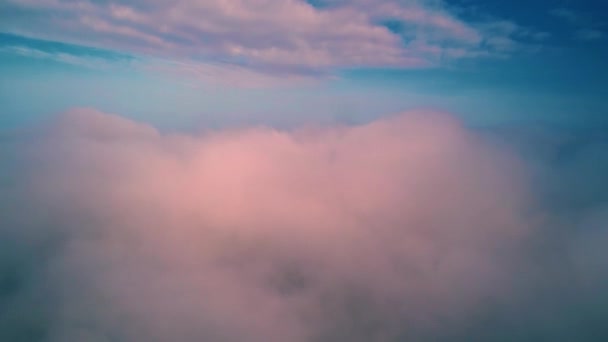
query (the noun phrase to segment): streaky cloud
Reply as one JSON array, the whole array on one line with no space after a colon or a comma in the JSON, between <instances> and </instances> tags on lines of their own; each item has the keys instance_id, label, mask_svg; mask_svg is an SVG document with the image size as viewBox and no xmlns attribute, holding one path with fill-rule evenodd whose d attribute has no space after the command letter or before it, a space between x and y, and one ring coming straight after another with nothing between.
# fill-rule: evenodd
<instances>
[{"instance_id":1,"label":"streaky cloud","mask_svg":"<svg viewBox=\"0 0 608 342\"><path fill-rule=\"evenodd\" d=\"M214 1L181 0L172 2L129 0L102 2L87 0L9 0L4 6L6 15L0 14L0 30L11 33L120 51L152 58L169 59L179 62L217 65L221 63L233 64L267 74L313 75L330 74L335 70L361 67L424 68L441 66L459 59L510 55L518 50L529 30L507 20L488 19L486 15L467 21L459 17L456 10L443 1L428 0L400 1L391 0L373 1L362 0L340 1L327 1L315 5L303 0L250 1L246 0ZM386 21L398 23L401 29L397 32L386 27ZM14 16L10 13L23 13L27 15Z\"/></svg>"}]
</instances>

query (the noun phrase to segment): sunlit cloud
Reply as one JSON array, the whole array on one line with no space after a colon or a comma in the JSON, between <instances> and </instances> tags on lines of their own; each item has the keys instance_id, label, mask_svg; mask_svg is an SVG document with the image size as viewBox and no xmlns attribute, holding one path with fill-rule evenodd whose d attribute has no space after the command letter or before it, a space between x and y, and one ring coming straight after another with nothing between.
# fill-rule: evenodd
<instances>
[{"instance_id":1,"label":"sunlit cloud","mask_svg":"<svg viewBox=\"0 0 608 342\"><path fill-rule=\"evenodd\" d=\"M15 186L0 195L3 223L0 227L1 278L0 297L12 310L0 312L0 338L53 341L104 340L109 336L124 341L210 340L225 341L381 341L462 339L527 340L526 336L559 337L596 329L606 311L605 263L606 209L597 197L575 211L567 211L552 197L543 197L553 189L569 189L570 176L588 172L587 181L602 174L587 165L608 165L607 154L595 143L556 163L551 152L569 140L553 133L529 135L512 131L481 133L466 128L448 113L411 112L356 126L300 127L289 131L258 127L203 132L197 135L161 133L151 126L89 109L77 109L19 139L12 138L10 148L19 158L10 176ZM529 161L542 161L546 169Z\"/></svg>"},{"instance_id":2,"label":"sunlit cloud","mask_svg":"<svg viewBox=\"0 0 608 342\"><path fill-rule=\"evenodd\" d=\"M6 15L0 25L0 29L19 34L116 50L159 58L201 63L227 62L267 73L292 74L326 73L337 68L370 67L418 68L440 66L451 61L466 58L510 54L517 45L518 31L525 31L512 22L510 30L496 30L505 21L485 19L467 23L458 17L453 10L441 1L419 0L406 2L390 1L325 1L314 4L299 0L247 1L242 0L220 1L198 1L182 0L169 3L165 2L121 1L109 3L80 0L50 0L42 1L10 0L6 5L10 11L23 11L32 15L25 21Z\"/></svg>"}]
</instances>

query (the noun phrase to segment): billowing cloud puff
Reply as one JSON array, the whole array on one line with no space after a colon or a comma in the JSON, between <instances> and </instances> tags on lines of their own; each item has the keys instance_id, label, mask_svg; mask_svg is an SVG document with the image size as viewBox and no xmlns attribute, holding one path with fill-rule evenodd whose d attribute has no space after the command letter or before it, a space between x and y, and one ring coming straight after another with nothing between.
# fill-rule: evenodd
<instances>
[{"instance_id":1,"label":"billowing cloud puff","mask_svg":"<svg viewBox=\"0 0 608 342\"><path fill-rule=\"evenodd\" d=\"M0 196L3 214L0 275L0 335L9 340L36 341L319 341L535 340L593 332L606 309L593 303L606 303L602 241L606 241L605 210L595 205L594 214L559 216L543 204L533 182L534 174L512 148L471 131L445 113L407 113L360 126L306 127L291 131L279 131L265 127L205 132L198 135L162 134L152 127L91 110L74 110L10 150L19 150L11 190ZM598 330L587 339L603 334Z\"/></svg>"},{"instance_id":2,"label":"billowing cloud puff","mask_svg":"<svg viewBox=\"0 0 608 342\"><path fill-rule=\"evenodd\" d=\"M373 1L361 0L341 1L265 0L194 1L190 0L158 1L24 0L9 0L0 15L0 29L18 34L124 51L156 57L210 63L224 62L275 74L317 74L335 68L370 67L415 67L439 65L445 61L466 57L510 54L517 46L517 40L528 31L511 22L488 19L466 22L454 14L463 10L450 7L442 1L430 0L397 1L391 0Z\"/></svg>"}]
</instances>

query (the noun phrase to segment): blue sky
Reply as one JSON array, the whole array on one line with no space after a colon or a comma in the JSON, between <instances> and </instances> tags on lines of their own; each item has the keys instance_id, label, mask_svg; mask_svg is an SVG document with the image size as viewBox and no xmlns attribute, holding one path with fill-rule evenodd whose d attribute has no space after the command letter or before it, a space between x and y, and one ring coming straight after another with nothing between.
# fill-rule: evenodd
<instances>
[{"instance_id":1,"label":"blue sky","mask_svg":"<svg viewBox=\"0 0 608 342\"><path fill-rule=\"evenodd\" d=\"M0 127L11 128L36 122L73 107L92 107L170 128L236 125L255 123L286 126L310 122L359 122L408 109L421 107L448 110L475 124L530 121L547 121L571 124L604 124L608 110L605 99L608 94L608 21L602 17L608 6L600 1L428 1L309 1L312 6L296 1L267 1L265 7L256 7L255 2L233 1L236 15L213 4L198 10L191 1L180 0L170 9L140 1L87 1L49 0L41 1L9 0L0 6ZM179 28L192 19L186 16L172 21L164 12L182 13L201 10L188 30ZM215 13L210 25L205 26L205 13Z\"/></svg>"}]
</instances>

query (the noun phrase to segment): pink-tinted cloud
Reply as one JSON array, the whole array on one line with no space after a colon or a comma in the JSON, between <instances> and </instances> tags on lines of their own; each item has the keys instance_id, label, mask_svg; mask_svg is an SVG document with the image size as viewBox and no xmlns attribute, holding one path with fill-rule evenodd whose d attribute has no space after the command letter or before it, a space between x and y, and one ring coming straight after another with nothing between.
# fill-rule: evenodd
<instances>
[{"instance_id":1,"label":"pink-tinted cloud","mask_svg":"<svg viewBox=\"0 0 608 342\"><path fill-rule=\"evenodd\" d=\"M0 336L19 341L37 333L41 341L107 340L136 341L381 341L463 339L484 339L570 336L578 326L559 323L601 311L589 303L604 303L603 242L605 238L605 208L599 207L581 217L541 206L533 169L511 147L466 128L448 114L427 112L407 113L358 126L304 127L286 132L264 127L204 132L198 135L162 134L150 126L87 108L68 112L17 148L24 168L15 177L16 188L0 195L0 209L4 214L0 232L0 300L11 303L12 311L0 311ZM569 177L561 176L562 187ZM576 291L588 289L588 295Z\"/></svg>"},{"instance_id":2,"label":"pink-tinted cloud","mask_svg":"<svg viewBox=\"0 0 608 342\"><path fill-rule=\"evenodd\" d=\"M60 217L58 230L69 235L48 265L46 281L57 292L62 304L55 314L51 335L55 341L94 339L112 333L125 340L310 341L389 341L406 332L419 333L437 327L436 316L446 317L448 324L457 324L461 315L483 307L483 298L509 290L502 285L509 272L509 259L501 255L503 250L517 247L530 230L522 214L527 197L518 160L504 151L484 145L451 117L435 113L410 113L356 127L310 128L288 131L259 128L207 133L200 136L162 135L151 127L90 110L77 110L64 115L32 151L38 174L29 180L38 202L47 208L49 217ZM402 327L402 316L414 313L417 326Z\"/></svg>"},{"instance_id":3,"label":"pink-tinted cloud","mask_svg":"<svg viewBox=\"0 0 608 342\"><path fill-rule=\"evenodd\" d=\"M0 25L1 29L20 34L121 50L163 58L209 62L225 61L249 66L259 71L275 73L305 73L326 71L335 68L368 67L394 67L403 68L437 66L454 59L512 52L512 47L505 44L483 44L497 40L508 41L515 46L514 32L485 30L487 22L468 23L460 19L442 2L427 0L403 2L387 0L379 1L354 0L350 1L329 1L319 8L301 0L252 1L248 0L208 1L181 0L172 2L152 1L136 1L97 2L85 0L48 0L42 1L10 0L6 6L21 11L31 12L27 21L21 21L17 18L6 18ZM388 20L399 22L404 32L393 32L381 24Z\"/></svg>"}]
</instances>

